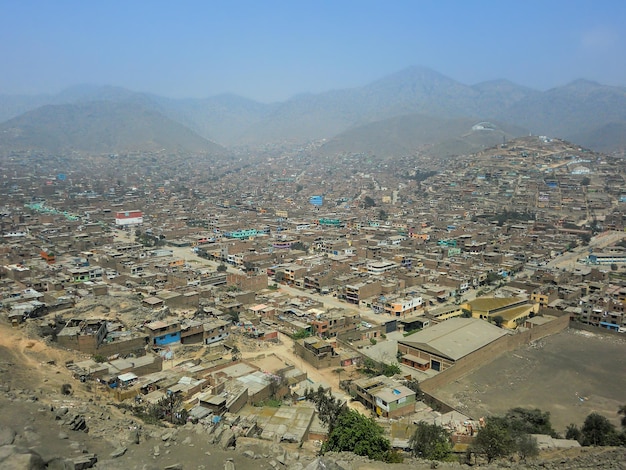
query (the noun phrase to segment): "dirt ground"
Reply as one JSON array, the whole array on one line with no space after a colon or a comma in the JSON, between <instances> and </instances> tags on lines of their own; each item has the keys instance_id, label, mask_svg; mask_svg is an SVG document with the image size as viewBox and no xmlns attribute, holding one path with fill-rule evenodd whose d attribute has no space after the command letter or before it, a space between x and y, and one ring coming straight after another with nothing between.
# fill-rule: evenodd
<instances>
[{"instance_id":1,"label":"dirt ground","mask_svg":"<svg viewBox=\"0 0 626 470\"><path fill-rule=\"evenodd\" d=\"M438 390L435 395L439 398L475 418L496 414L502 414L512 407L538 408L551 413L551 421L557 432L563 432L569 423L582 424L586 416L592 412L598 412L608 418L619 427L618 407L626 403L626 338L598 334L569 329L558 334L541 340L524 348L506 354L461 379Z\"/></svg>"}]
</instances>

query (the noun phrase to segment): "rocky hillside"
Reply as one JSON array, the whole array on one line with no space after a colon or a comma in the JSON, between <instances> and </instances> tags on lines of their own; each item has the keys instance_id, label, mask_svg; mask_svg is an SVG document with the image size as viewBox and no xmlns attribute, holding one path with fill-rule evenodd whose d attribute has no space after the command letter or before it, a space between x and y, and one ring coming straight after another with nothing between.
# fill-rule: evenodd
<instances>
[{"instance_id":1,"label":"rocky hillside","mask_svg":"<svg viewBox=\"0 0 626 470\"><path fill-rule=\"evenodd\" d=\"M135 470L188 469L262 470L279 469L302 470L424 470L432 468L449 469L471 468L457 463L433 463L421 460L407 459L403 464L380 464L349 453L333 454L318 457L315 444L298 448L296 444L276 443L249 438L232 439L233 433L225 426L210 429L201 424L187 424L181 427L156 426L146 424L85 384L73 379L64 363L75 358L73 354L53 347L30 333L28 327L16 330L1 322L0 332L0 466L3 470L84 469L90 468ZM586 448L544 453L536 460L525 464L506 461L480 466L486 468L555 469L616 469L626 460L626 448Z\"/></svg>"}]
</instances>

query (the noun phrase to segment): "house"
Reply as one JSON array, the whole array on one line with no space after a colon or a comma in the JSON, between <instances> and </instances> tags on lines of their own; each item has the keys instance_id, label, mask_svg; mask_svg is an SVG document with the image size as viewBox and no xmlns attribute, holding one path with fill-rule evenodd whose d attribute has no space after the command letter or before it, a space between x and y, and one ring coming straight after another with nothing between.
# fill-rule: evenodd
<instances>
[{"instance_id":1,"label":"house","mask_svg":"<svg viewBox=\"0 0 626 470\"><path fill-rule=\"evenodd\" d=\"M181 342L181 324L177 321L171 321L167 322L163 321L155 321L145 325L144 328L150 339L150 343L156 346L161 346Z\"/></svg>"},{"instance_id":2,"label":"house","mask_svg":"<svg viewBox=\"0 0 626 470\"><path fill-rule=\"evenodd\" d=\"M373 377L367 377L353 381L351 385L351 393L366 407L372 410L379 416L387 418L394 418L413 413L415 409L416 396L415 392L383 375Z\"/></svg>"}]
</instances>

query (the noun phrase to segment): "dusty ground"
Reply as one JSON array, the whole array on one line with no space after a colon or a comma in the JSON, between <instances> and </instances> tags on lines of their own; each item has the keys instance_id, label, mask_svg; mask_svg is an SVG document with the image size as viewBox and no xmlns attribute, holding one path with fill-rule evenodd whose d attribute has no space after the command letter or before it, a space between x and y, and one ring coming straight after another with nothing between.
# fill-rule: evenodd
<instances>
[{"instance_id":1,"label":"dusty ground","mask_svg":"<svg viewBox=\"0 0 626 470\"><path fill-rule=\"evenodd\" d=\"M556 335L546 338L519 350L506 354L467 376L437 391L436 396L476 418L493 414L502 414L512 407L531 407L550 412L553 426L558 432L563 432L569 423L581 425L588 414L595 411L605 416L619 426L617 407L626 403L626 338L596 334L569 329Z\"/></svg>"}]
</instances>

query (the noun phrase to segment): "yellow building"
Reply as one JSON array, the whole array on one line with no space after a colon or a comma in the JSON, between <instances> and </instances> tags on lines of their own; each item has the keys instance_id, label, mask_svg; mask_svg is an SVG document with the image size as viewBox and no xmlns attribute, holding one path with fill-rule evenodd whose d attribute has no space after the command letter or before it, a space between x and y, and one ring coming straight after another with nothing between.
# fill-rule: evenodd
<instances>
[{"instance_id":1,"label":"yellow building","mask_svg":"<svg viewBox=\"0 0 626 470\"><path fill-rule=\"evenodd\" d=\"M526 319L533 315L538 313L539 305L526 299L522 299L514 297L502 298L495 298L478 298L463 305L461 307L472 312L472 317L486 320L497 323L501 322L502 327L510 329L515 329L519 325L523 324Z\"/></svg>"}]
</instances>

